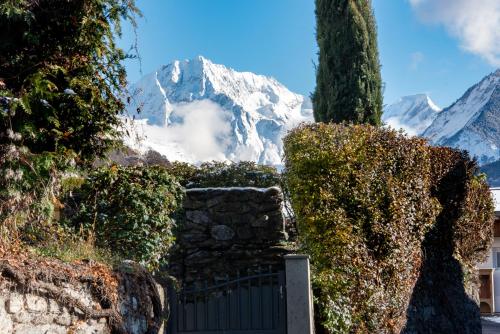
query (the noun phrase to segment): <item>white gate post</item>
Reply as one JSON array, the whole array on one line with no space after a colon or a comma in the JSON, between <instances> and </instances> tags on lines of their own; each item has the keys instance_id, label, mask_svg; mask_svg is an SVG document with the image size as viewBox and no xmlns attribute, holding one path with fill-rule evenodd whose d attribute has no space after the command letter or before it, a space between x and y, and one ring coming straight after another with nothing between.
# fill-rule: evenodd
<instances>
[{"instance_id":1,"label":"white gate post","mask_svg":"<svg viewBox=\"0 0 500 334\"><path fill-rule=\"evenodd\" d=\"M287 322L287 334L313 334L313 309L310 276L309 257L305 255L285 255L286 290Z\"/></svg>"}]
</instances>

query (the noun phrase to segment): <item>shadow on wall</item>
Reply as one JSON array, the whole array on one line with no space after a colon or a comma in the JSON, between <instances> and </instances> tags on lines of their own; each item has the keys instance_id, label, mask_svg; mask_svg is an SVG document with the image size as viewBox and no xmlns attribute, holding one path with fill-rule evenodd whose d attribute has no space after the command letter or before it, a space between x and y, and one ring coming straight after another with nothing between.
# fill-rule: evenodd
<instances>
[{"instance_id":1,"label":"shadow on wall","mask_svg":"<svg viewBox=\"0 0 500 334\"><path fill-rule=\"evenodd\" d=\"M460 262L452 256L456 246L454 240L454 230L459 223L460 211L457 205L464 202L467 185L467 177L470 167L465 164L459 164L442 178L434 192L443 207L442 213L438 216L436 224L432 230L428 232L422 244L423 260L422 267L407 310L407 322L401 333L408 334L425 334L429 333L454 334L458 333L469 334L481 334L480 310L475 297L476 291L475 273L465 273Z\"/></svg>"}]
</instances>

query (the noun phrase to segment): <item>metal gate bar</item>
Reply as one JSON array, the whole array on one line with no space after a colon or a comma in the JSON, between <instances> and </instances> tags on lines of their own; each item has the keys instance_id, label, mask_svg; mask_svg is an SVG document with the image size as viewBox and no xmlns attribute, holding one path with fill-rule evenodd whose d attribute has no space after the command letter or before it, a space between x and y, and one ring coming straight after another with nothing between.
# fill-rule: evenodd
<instances>
[{"instance_id":1,"label":"metal gate bar","mask_svg":"<svg viewBox=\"0 0 500 334\"><path fill-rule=\"evenodd\" d=\"M222 334L285 334L286 323L285 296L285 276L283 271L274 271L270 267L267 272L241 277L239 273L231 281L227 276L225 281L211 286L205 281L194 284L195 288L184 287L179 291L170 293L170 300L171 314L169 324L169 334ZM202 289L195 287L202 285Z\"/></svg>"}]
</instances>

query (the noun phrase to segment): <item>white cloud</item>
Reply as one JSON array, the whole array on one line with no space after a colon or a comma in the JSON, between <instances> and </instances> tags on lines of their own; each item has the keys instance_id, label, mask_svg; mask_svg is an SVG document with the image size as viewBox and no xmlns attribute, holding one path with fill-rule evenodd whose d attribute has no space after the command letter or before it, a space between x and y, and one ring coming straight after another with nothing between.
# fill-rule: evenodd
<instances>
[{"instance_id":1,"label":"white cloud","mask_svg":"<svg viewBox=\"0 0 500 334\"><path fill-rule=\"evenodd\" d=\"M409 0L410 4L417 14L419 18L428 23L443 25L449 33L459 39L461 43L461 47L467 51L481 56L494 66L500 66L500 0Z\"/></svg>"},{"instance_id":2,"label":"white cloud","mask_svg":"<svg viewBox=\"0 0 500 334\"><path fill-rule=\"evenodd\" d=\"M181 104L176 106L171 116L178 117L180 122L172 125L165 129L165 141L176 142L188 152L191 152L200 161L205 161L216 158L221 152L225 152L228 144L227 137L231 129L228 119L228 113L215 103L208 100L202 100L185 104Z\"/></svg>"},{"instance_id":3,"label":"white cloud","mask_svg":"<svg viewBox=\"0 0 500 334\"><path fill-rule=\"evenodd\" d=\"M399 118L395 117L388 118L390 119L385 120L385 124L390 128L397 130L403 130L404 132L410 136L416 136L418 131L414 128L406 125L400 122Z\"/></svg>"},{"instance_id":4,"label":"white cloud","mask_svg":"<svg viewBox=\"0 0 500 334\"><path fill-rule=\"evenodd\" d=\"M410 69L413 70L417 70L421 62L423 62L424 58L424 54L421 52L417 52L419 51L412 53L411 56ZM411 0L414 1L422 1L420 0Z\"/></svg>"},{"instance_id":5,"label":"white cloud","mask_svg":"<svg viewBox=\"0 0 500 334\"><path fill-rule=\"evenodd\" d=\"M126 139L127 144L143 151L149 148L153 149L164 155L170 160L181 160L193 163L216 160L225 160L225 153L228 147L231 133L231 114L212 101L206 100L201 100L187 103L172 105L173 109L170 119L176 120L172 124L161 126L147 124L146 120L139 120L129 127L129 132L133 132L134 135Z\"/></svg>"}]
</instances>

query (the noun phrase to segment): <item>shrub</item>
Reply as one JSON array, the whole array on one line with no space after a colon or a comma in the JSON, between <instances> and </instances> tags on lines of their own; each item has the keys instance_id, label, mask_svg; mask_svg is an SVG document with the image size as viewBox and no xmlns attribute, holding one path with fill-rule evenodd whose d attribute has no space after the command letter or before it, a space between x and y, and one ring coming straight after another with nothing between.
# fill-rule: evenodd
<instances>
[{"instance_id":1,"label":"shrub","mask_svg":"<svg viewBox=\"0 0 500 334\"><path fill-rule=\"evenodd\" d=\"M67 263L72 263L83 260L88 261L93 261L108 265L110 268L117 267L120 263L120 257L115 254L109 249L103 249L96 247L94 242L91 238L83 239L77 236L68 234L59 240L52 242L47 242L29 247L32 253L48 258L55 258Z\"/></svg>"},{"instance_id":2,"label":"shrub","mask_svg":"<svg viewBox=\"0 0 500 334\"><path fill-rule=\"evenodd\" d=\"M164 255L173 242L172 228L176 225L173 216L182 200L183 191L176 179L163 168L158 166L148 167L125 167L113 166L109 168L100 168L90 173L84 183L75 196L79 197L77 212L70 222L73 226L89 232L95 239L98 247L110 249L124 257L139 261L153 268L158 265L160 257Z\"/></svg>"},{"instance_id":3,"label":"shrub","mask_svg":"<svg viewBox=\"0 0 500 334\"><path fill-rule=\"evenodd\" d=\"M57 210L62 206L59 200L65 175L75 172L74 165L86 165L103 154L115 144L119 134L119 116L124 106L122 92L126 85L126 76L122 61L128 56L115 44L115 37L120 35L120 24L127 20L134 24L134 15L140 15L133 0L9 0L0 2L0 111L0 221L2 229L2 241L12 243L23 241L35 247L57 247L67 240L66 230L54 222L57 218Z\"/></svg>"},{"instance_id":4,"label":"shrub","mask_svg":"<svg viewBox=\"0 0 500 334\"><path fill-rule=\"evenodd\" d=\"M436 196L436 192L446 192L441 179L449 177L454 165L471 162L453 150L445 152L455 158L441 164L440 151L431 149L423 139L407 137L399 133L369 126L350 126L320 123L312 125L302 125L290 132L284 140L285 152L285 179L291 194L292 205L297 216L299 236L303 250L311 256L315 289L322 323L330 333L386 333L399 332L405 324L407 308L423 261L421 249L423 240L435 232L436 221L443 217L443 209L447 204L443 197ZM458 213L452 242L460 256L475 260L481 257L477 248L483 249L491 226L491 201L484 182L467 172L463 178L469 186L460 192L469 200L459 202L459 208L469 208ZM471 231L483 231L471 243L467 243L471 229L469 222L477 227Z\"/></svg>"},{"instance_id":5,"label":"shrub","mask_svg":"<svg viewBox=\"0 0 500 334\"><path fill-rule=\"evenodd\" d=\"M181 184L181 185L185 187L196 174L198 171L198 167L195 166L188 163L176 161L175 161L167 168L169 172L177 178Z\"/></svg>"},{"instance_id":6,"label":"shrub","mask_svg":"<svg viewBox=\"0 0 500 334\"><path fill-rule=\"evenodd\" d=\"M61 165L69 172L74 156L71 152L66 152L33 154L25 147L12 144L0 145L0 226L2 230L2 241L12 243L23 241L30 243L48 238L53 238L53 227L54 212L59 204L57 198L61 191Z\"/></svg>"},{"instance_id":7,"label":"shrub","mask_svg":"<svg viewBox=\"0 0 500 334\"><path fill-rule=\"evenodd\" d=\"M476 332L481 328L480 312L477 302L477 263L483 261L491 244L494 216L494 209L490 191L483 175L477 176L478 166L469 157L467 153L448 148L430 148L433 174L432 195L439 200L442 208L432 228L422 244L422 250L425 255L420 271L420 276L415 286L411 301L409 316L405 328L405 332L449 333ZM425 310L433 309L433 321L429 321Z\"/></svg>"},{"instance_id":8,"label":"shrub","mask_svg":"<svg viewBox=\"0 0 500 334\"><path fill-rule=\"evenodd\" d=\"M178 177L183 185L187 188L224 187L258 187L265 188L280 185L281 181L278 173L274 167L257 164L253 162L245 161L235 163L219 162L204 163L198 167L190 165L186 163L175 162L169 167L169 171Z\"/></svg>"},{"instance_id":9,"label":"shrub","mask_svg":"<svg viewBox=\"0 0 500 334\"><path fill-rule=\"evenodd\" d=\"M484 175L478 175L479 169L475 161L471 160L466 152L443 147L431 147L433 182L432 193L439 201L443 207L437 221L432 238L427 238L434 243L434 254L439 249L444 249L445 244L456 258L460 259L461 263L469 267L469 269L484 258L489 247L493 232L494 209L488 185Z\"/></svg>"},{"instance_id":10,"label":"shrub","mask_svg":"<svg viewBox=\"0 0 500 334\"><path fill-rule=\"evenodd\" d=\"M67 261L79 259L91 259L105 262L112 265L115 259L107 251L96 248L90 238L85 238L71 230L59 224L60 211L63 206L59 199L76 187L81 184L82 178L77 175L73 167L75 154L68 152L60 152L54 153L48 152L37 154L32 153L25 147L13 145L0 145L0 249L32 249L35 253L48 257L54 257Z\"/></svg>"}]
</instances>

